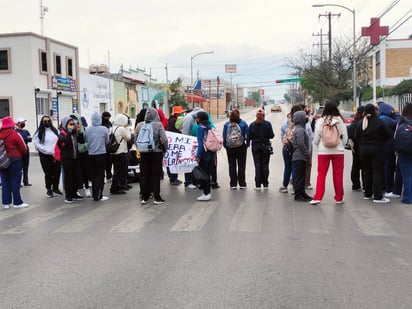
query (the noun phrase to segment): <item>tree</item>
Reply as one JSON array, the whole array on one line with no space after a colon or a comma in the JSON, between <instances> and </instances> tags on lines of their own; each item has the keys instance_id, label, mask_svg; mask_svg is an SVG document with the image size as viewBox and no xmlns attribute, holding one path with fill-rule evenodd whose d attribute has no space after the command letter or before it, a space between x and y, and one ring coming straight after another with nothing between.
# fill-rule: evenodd
<instances>
[{"instance_id":1,"label":"tree","mask_svg":"<svg viewBox=\"0 0 412 309\"><path fill-rule=\"evenodd\" d=\"M261 96L259 91L254 91L256 92L252 92L252 98L258 103L260 102Z\"/></svg>"},{"instance_id":2,"label":"tree","mask_svg":"<svg viewBox=\"0 0 412 309\"><path fill-rule=\"evenodd\" d=\"M170 91L171 95L169 99L169 107L172 108L175 106L182 106L184 110L185 109L188 109L188 105L186 100L186 96L184 92L182 90L182 80L183 79L179 78L178 79L170 84Z\"/></svg>"},{"instance_id":3,"label":"tree","mask_svg":"<svg viewBox=\"0 0 412 309\"><path fill-rule=\"evenodd\" d=\"M288 59L287 67L292 70L291 75L301 77L301 84L302 90L305 90L307 94L312 96L314 100L322 103L325 99L338 102L344 100L352 99L353 87L353 83L352 40L343 41L336 40L333 42L332 57L330 60L324 60L320 50L319 54L312 55L302 51L298 57ZM362 62L360 60L366 58L365 54L366 44L359 44L357 62L358 63Z\"/></svg>"}]
</instances>

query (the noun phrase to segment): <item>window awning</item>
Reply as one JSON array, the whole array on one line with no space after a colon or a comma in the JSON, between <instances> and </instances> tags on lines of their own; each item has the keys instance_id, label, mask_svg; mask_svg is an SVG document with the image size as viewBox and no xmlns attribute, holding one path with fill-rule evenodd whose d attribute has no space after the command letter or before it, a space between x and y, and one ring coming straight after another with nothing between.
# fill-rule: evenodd
<instances>
[{"instance_id":1,"label":"window awning","mask_svg":"<svg viewBox=\"0 0 412 309\"><path fill-rule=\"evenodd\" d=\"M193 98L193 102L204 102L207 100L202 97L194 94L189 93L189 94L186 95L186 98L187 102L192 102L192 96Z\"/></svg>"}]
</instances>

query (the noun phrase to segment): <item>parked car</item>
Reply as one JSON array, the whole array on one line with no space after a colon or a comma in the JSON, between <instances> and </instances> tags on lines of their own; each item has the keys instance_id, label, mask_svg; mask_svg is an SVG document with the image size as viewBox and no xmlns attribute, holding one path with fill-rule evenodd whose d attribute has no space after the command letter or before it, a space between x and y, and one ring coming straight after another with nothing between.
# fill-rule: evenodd
<instances>
[{"instance_id":1,"label":"parked car","mask_svg":"<svg viewBox=\"0 0 412 309\"><path fill-rule=\"evenodd\" d=\"M354 121L355 113L351 111L341 111L341 114L344 120L344 123L347 125L351 124Z\"/></svg>"},{"instance_id":2,"label":"parked car","mask_svg":"<svg viewBox=\"0 0 412 309\"><path fill-rule=\"evenodd\" d=\"M276 103L272 105L271 108L271 112L282 112L282 109L280 105Z\"/></svg>"}]
</instances>

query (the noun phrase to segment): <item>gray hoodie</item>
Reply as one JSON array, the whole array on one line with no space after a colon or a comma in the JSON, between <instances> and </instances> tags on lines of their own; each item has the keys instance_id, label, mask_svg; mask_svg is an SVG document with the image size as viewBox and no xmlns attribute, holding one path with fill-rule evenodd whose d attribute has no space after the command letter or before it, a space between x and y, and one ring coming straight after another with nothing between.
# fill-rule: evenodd
<instances>
[{"instance_id":1,"label":"gray hoodie","mask_svg":"<svg viewBox=\"0 0 412 309\"><path fill-rule=\"evenodd\" d=\"M156 109L149 107L146 112L145 118L145 122L140 122L137 128L136 132L137 136L141 128L144 123L151 123L153 127L153 136L155 143L155 147L154 152L164 152L167 150L168 146L168 142L166 134L163 126L161 122L160 123L160 118L158 113Z\"/></svg>"},{"instance_id":2,"label":"gray hoodie","mask_svg":"<svg viewBox=\"0 0 412 309\"><path fill-rule=\"evenodd\" d=\"M295 149L292 156L292 161L300 161L298 160L308 161L309 157L309 140L308 135L305 128L306 122L306 113L303 111L299 111L293 114L293 121L295 128L293 142Z\"/></svg>"},{"instance_id":3,"label":"gray hoodie","mask_svg":"<svg viewBox=\"0 0 412 309\"><path fill-rule=\"evenodd\" d=\"M106 145L109 141L109 136L108 131L106 127L102 126L101 121L101 116L97 111L91 115L92 126L87 127L85 131L86 139L88 146L89 155L97 155L106 154Z\"/></svg>"}]
</instances>

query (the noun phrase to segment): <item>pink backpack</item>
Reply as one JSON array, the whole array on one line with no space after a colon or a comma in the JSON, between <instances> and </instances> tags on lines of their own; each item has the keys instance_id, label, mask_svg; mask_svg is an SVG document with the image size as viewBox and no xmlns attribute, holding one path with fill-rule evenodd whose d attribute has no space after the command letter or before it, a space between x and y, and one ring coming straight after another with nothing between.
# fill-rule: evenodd
<instances>
[{"instance_id":1,"label":"pink backpack","mask_svg":"<svg viewBox=\"0 0 412 309\"><path fill-rule=\"evenodd\" d=\"M339 145L341 141L339 131L336 125L336 123L332 124L332 120L330 117L329 119L325 119L322 127L321 136L321 140L324 146L328 148L333 148Z\"/></svg>"},{"instance_id":2,"label":"pink backpack","mask_svg":"<svg viewBox=\"0 0 412 309\"><path fill-rule=\"evenodd\" d=\"M210 151L215 152L219 151L222 148L223 144L223 139L221 135L216 129L212 128L213 129L209 129L207 134L206 139L204 142L204 147L206 151Z\"/></svg>"}]
</instances>

